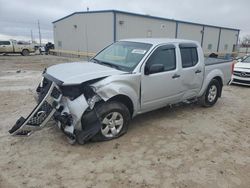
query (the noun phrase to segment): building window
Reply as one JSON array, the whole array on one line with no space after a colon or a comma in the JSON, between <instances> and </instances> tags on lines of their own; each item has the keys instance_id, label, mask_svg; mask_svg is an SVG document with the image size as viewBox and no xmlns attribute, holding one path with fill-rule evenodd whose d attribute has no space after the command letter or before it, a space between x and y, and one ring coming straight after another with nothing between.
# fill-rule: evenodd
<instances>
[{"instance_id":1,"label":"building window","mask_svg":"<svg viewBox=\"0 0 250 188\"><path fill-rule=\"evenodd\" d=\"M196 65L198 63L198 59L197 48L193 47L183 47L185 48L180 48L182 63L182 67L185 68L191 67Z\"/></svg>"},{"instance_id":2,"label":"building window","mask_svg":"<svg viewBox=\"0 0 250 188\"><path fill-rule=\"evenodd\" d=\"M227 51L228 49L228 44L225 44L224 47L224 51Z\"/></svg>"},{"instance_id":3,"label":"building window","mask_svg":"<svg viewBox=\"0 0 250 188\"><path fill-rule=\"evenodd\" d=\"M58 47L62 47L62 41L58 41Z\"/></svg>"},{"instance_id":4,"label":"building window","mask_svg":"<svg viewBox=\"0 0 250 188\"><path fill-rule=\"evenodd\" d=\"M152 30L148 30L147 33L147 37L150 38L152 37Z\"/></svg>"},{"instance_id":5,"label":"building window","mask_svg":"<svg viewBox=\"0 0 250 188\"><path fill-rule=\"evenodd\" d=\"M211 50L212 50L212 44L208 44L208 48L206 49Z\"/></svg>"}]
</instances>

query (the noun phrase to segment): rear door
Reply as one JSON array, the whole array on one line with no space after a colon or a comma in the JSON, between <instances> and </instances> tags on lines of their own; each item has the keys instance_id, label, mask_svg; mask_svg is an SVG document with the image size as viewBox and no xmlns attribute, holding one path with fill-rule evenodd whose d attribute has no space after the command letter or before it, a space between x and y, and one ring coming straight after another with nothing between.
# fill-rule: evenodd
<instances>
[{"instance_id":1,"label":"rear door","mask_svg":"<svg viewBox=\"0 0 250 188\"><path fill-rule=\"evenodd\" d=\"M151 55L144 66L142 70L141 87L141 108L143 112L152 110L180 100L181 96L181 83L179 67L177 58L176 54L176 50L174 45L164 45L157 48ZM164 65L164 70L160 72L156 73L152 73L150 74L146 73L148 68L155 64Z\"/></svg>"},{"instance_id":2,"label":"rear door","mask_svg":"<svg viewBox=\"0 0 250 188\"><path fill-rule=\"evenodd\" d=\"M183 101L185 99L193 98L191 97L196 97L199 93L201 89L203 81L204 73L204 59L199 58L199 48L196 44L192 43L186 43L182 44L179 44L180 49L181 63L182 70L181 73L181 89L182 87L184 93L183 97Z\"/></svg>"}]
</instances>

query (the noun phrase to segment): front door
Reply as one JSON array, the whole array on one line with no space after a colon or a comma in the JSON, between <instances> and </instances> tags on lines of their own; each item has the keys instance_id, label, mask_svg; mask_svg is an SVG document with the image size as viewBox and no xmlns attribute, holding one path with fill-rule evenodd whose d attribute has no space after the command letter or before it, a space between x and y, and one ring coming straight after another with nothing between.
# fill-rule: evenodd
<instances>
[{"instance_id":1,"label":"front door","mask_svg":"<svg viewBox=\"0 0 250 188\"><path fill-rule=\"evenodd\" d=\"M174 45L164 45L157 48L152 54L147 61L142 71L141 88L141 108L142 112L148 111L165 106L165 105L170 104L176 102L180 99L182 94L181 91L181 83L180 79L181 77L178 64L176 58L176 51ZM160 67L163 66L163 70L154 70L155 67Z\"/></svg>"}]
</instances>

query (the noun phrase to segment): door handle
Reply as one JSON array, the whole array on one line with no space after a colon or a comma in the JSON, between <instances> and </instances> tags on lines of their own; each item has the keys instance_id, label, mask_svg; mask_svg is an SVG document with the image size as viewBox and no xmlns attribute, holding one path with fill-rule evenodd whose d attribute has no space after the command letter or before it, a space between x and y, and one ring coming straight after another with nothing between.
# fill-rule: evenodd
<instances>
[{"instance_id":1,"label":"door handle","mask_svg":"<svg viewBox=\"0 0 250 188\"><path fill-rule=\"evenodd\" d=\"M173 79L178 78L181 76L177 74L174 74L172 77Z\"/></svg>"},{"instance_id":2,"label":"door handle","mask_svg":"<svg viewBox=\"0 0 250 188\"><path fill-rule=\"evenodd\" d=\"M198 70L195 71L195 74L201 73L202 71L198 69Z\"/></svg>"}]
</instances>

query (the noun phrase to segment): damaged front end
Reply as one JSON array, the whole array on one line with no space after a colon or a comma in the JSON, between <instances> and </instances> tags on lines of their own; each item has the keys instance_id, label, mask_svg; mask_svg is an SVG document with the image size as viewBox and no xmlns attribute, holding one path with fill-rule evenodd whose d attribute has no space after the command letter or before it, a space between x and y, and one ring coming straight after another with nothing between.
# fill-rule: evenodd
<instances>
[{"instance_id":1,"label":"damaged front end","mask_svg":"<svg viewBox=\"0 0 250 188\"><path fill-rule=\"evenodd\" d=\"M70 143L75 143L76 141L81 144L83 144L97 134L101 128L101 124L98 116L96 112L94 107L96 102L99 102L101 99L93 90L88 84L75 85L71 86L63 86L59 83L51 78L47 79L49 75L44 74L45 77L40 84L37 89L38 95L38 103L31 113L29 114L27 118L22 117L18 119L15 125L9 131L10 134L14 136L29 136L34 132L41 129L46 126L47 122L51 119L55 120L57 122L57 126L62 130L69 139Z\"/></svg>"}]
</instances>

